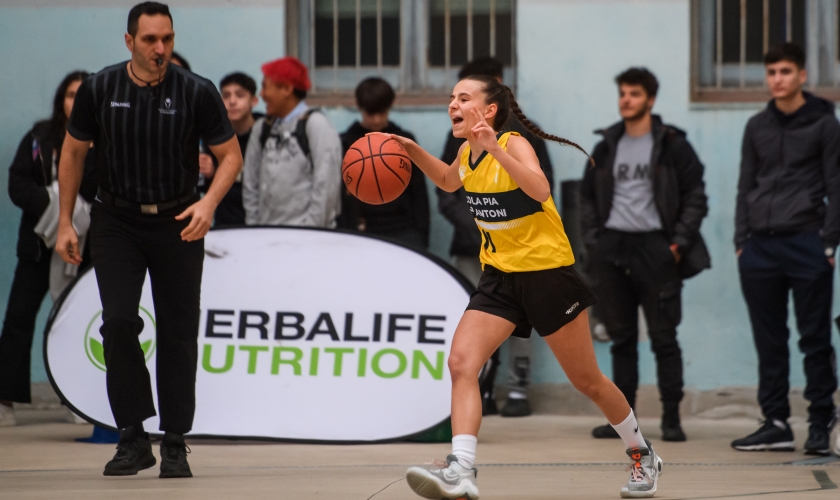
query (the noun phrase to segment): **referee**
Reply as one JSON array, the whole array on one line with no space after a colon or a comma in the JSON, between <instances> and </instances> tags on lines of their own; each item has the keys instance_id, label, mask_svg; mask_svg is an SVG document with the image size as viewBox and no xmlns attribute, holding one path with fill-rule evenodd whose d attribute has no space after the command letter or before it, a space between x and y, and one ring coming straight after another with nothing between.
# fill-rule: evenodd
<instances>
[{"instance_id":1,"label":"referee","mask_svg":"<svg viewBox=\"0 0 840 500\"><path fill-rule=\"evenodd\" d=\"M67 263L81 263L77 235L70 221L83 172L83 162L91 141L97 146L98 193L91 212L91 251L103 309L102 333L107 371L107 392L116 424L122 431L116 455L105 466L104 475L132 475L157 463L142 422L155 414L150 378L138 337L145 326L137 311L147 270L150 277L156 320L157 350L157 386L160 414L160 430L165 432L160 449L160 477L191 477L183 435L191 430L194 416L201 277L203 268L204 240L217 206L241 170L242 160L239 145L219 94L211 82L171 63L175 35L168 5L148 1L131 8L124 40L132 58L87 77L78 90L59 165L60 219L56 250ZM202 199L197 192L199 137L203 139L220 162L211 187Z\"/></svg>"}]
</instances>

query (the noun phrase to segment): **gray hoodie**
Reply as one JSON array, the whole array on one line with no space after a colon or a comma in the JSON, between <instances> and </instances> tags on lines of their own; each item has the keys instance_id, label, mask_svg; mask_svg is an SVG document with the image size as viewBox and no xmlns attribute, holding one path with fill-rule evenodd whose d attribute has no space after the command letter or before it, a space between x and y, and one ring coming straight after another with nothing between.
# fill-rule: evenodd
<instances>
[{"instance_id":1,"label":"gray hoodie","mask_svg":"<svg viewBox=\"0 0 840 500\"><path fill-rule=\"evenodd\" d=\"M293 133L299 118L283 121L276 119L264 147L260 148L260 139L264 118L258 119L253 126L243 166L243 204L245 209L247 225L286 225L334 228L341 204L341 144L339 136L323 113L310 113L306 126L306 132L309 143L310 155L305 157Z\"/></svg>"}]
</instances>

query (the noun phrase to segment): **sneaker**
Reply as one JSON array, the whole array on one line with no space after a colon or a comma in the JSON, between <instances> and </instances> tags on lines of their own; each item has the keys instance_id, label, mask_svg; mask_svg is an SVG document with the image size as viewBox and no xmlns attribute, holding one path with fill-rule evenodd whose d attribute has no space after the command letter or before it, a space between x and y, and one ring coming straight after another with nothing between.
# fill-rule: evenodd
<instances>
[{"instance_id":1,"label":"sneaker","mask_svg":"<svg viewBox=\"0 0 840 500\"><path fill-rule=\"evenodd\" d=\"M16 424L15 412L13 407L0 404L0 427L6 427L15 426Z\"/></svg>"},{"instance_id":2,"label":"sneaker","mask_svg":"<svg viewBox=\"0 0 840 500\"><path fill-rule=\"evenodd\" d=\"M610 424L600 426L596 427L592 430L592 437L600 439L616 439L621 438L617 432Z\"/></svg>"},{"instance_id":3,"label":"sneaker","mask_svg":"<svg viewBox=\"0 0 840 500\"><path fill-rule=\"evenodd\" d=\"M809 434L804 446L804 453L807 455L815 455L826 456L831 454L829 428L827 425L816 423L811 423L809 427Z\"/></svg>"},{"instance_id":4,"label":"sneaker","mask_svg":"<svg viewBox=\"0 0 840 500\"><path fill-rule=\"evenodd\" d=\"M504 405L500 411L500 415L504 417L522 417L531 415L532 411L528 401L526 398L512 398L508 397Z\"/></svg>"},{"instance_id":5,"label":"sneaker","mask_svg":"<svg viewBox=\"0 0 840 500\"><path fill-rule=\"evenodd\" d=\"M663 441L674 442L683 442L687 439L685 434L681 427L679 414L667 413L663 415L661 422L662 438Z\"/></svg>"},{"instance_id":6,"label":"sneaker","mask_svg":"<svg viewBox=\"0 0 840 500\"><path fill-rule=\"evenodd\" d=\"M429 468L416 466L408 469L406 475L407 483L412 490L423 498L439 500L453 500L458 499L479 500L479 491L477 487L477 468L467 469L462 466L454 455L448 455L445 463L436 460Z\"/></svg>"},{"instance_id":7,"label":"sneaker","mask_svg":"<svg viewBox=\"0 0 840 500\"><path fill-rule=\"evenodd\" d=\"M654 496L657 490L658 481L662 473L663 463L661 459L654 451L650 442L646 439L647 448L635 448L626 450L627 455L634 461L628 468L630 471L630 477L627 485L622 488L620 494L622 498L649 498Z\"/></svg>"},{"instance_id":8,"label":"sneaker","mask_svg":"<svg viewBox=\"0 0 840 500\"><path fill-rule=\"evenodd\" d=\"M160 468L160 478L179 478L192 477L191 470L186 457L191 451L184 441L183 436L169 434L165 434L160 446L161 463Z\"/></svg>"},{"instance_id":9,"label":"sneaker","mask_svg":"<svg viewBox=\"0 0 840 500\"><path fill-rule=\"evenodd\" d=\"M772 419L764 422L760 429L746 437L735 440L731 443L732 447L738 450L745 451L794 451L794 437L791 429L788 424L776 419Z\"/></svg>"},{"instance_id":10,"label":"sneaker","mask_svg":"<svg viewBox=\"0 0 840 500\"><path fill-rule=\"evenodd\" d=\"M140 471L151 467L156 464L156 460L152 452L151 444L148 433L135 433L133 427L129 427L121 431L120 441L117 445L117 452L111 461L107 463L104 469L103 475L108 476L116 476L135 475Z\"/></svg>"},{"instance_id":11,"label":"sneaker","mask_svg":"<svg viewBox=\"0 0 840 500\"><path fill-rule=\"evenodd\" d=\"M833 427L832 431L830 435L830 442L832 451L835 455L840 456L840 418L835 417L833 421Z\"/></svg>"}]
</instances>

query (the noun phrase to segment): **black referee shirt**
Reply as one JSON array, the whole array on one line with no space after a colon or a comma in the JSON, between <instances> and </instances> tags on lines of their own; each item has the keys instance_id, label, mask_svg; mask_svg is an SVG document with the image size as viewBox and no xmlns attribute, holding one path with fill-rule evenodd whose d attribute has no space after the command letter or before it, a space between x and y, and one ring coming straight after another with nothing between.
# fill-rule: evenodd
<instances>
[{"instance_id":1,"label":"black referee shirt","mask_svg":"<svg viewBox=\"0 0 840 500\"><path fill-rule=\"evenodd\" d=\"M175 199L195 189L199 175L199 137L203 138L208 145L218 145L235 136L223 103L213 83L174 64L169 64L162 82L154 87L140 87L129 78L126 61L106 68L84 80L77 92L72 113L67 128L75 139L96 143L98 177L100 188L115 197L137 203L148 204L159 203Z\"/></svg>"}]
</instances>

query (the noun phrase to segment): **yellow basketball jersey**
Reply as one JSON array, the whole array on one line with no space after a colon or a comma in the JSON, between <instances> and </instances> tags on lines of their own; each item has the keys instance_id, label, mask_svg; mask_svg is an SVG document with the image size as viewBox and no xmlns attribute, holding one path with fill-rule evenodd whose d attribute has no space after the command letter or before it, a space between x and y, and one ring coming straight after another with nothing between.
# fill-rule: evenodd
<instances>
[{"instance_id":1,"label":"yellow basketball jersey","mask_svg":"<svg viewBox=\"0 0 840 500\"><path fill-rule=\"evenodd\" d=\"M542 204L524 193L496 159L484 151L474 164L471 160L471 151L468 143L461 157L459 173L465 189L469 207L482 235L482 244L480 259L483 265L490 265L504 272L522 272L543 270L573 265L574 256L552 197ZM499 136L498 144L506 150L509 137L517 132L507 132Z\"/></svg>"}]
</instances>

